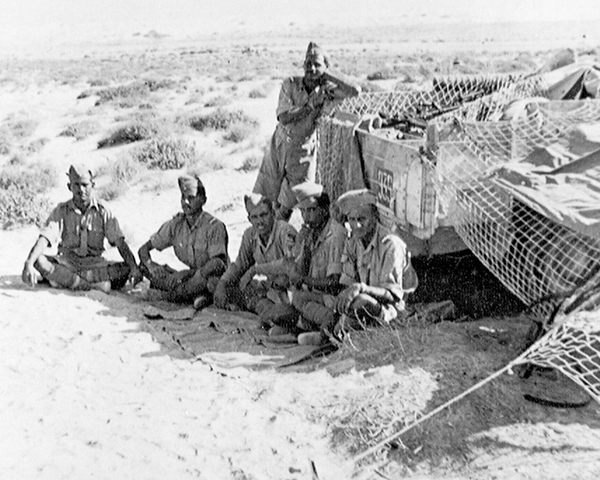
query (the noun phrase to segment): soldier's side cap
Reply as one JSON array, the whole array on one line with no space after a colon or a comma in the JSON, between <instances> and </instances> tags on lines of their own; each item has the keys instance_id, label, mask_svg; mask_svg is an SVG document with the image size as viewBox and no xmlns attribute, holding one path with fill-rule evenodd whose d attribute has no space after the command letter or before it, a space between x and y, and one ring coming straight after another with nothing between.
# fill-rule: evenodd
<instances>
[{"instance_id":1,"label":"soldier's side cap","mask_svg":"<svg viewBox=\"0 0 600 480\"><path fill-rule=\"evenodd\" d=\"M317 199L322 195L323 191L323 186L314 182L308 181L298 184L291 188L296 198L298 208L306 208L317 204Z\"/></svg>"},{"instance_id":2,"label":"soldier's side cap","mask_svg":"<svg viewBox=\"0 0 600 480\"><path fill-rule=\"evenodd\" d=\"M377 198L370 190L366 189L351 190L341 195L336 202L339 209L342 214L346 215L360 207L366 205L375 205L377 202Z\"/></svg>"},{"instance_id":3,"label":"soldier's side cap","mask_svg":"<svg viewBox=\"0 0 600 480\"><path fill-rule=\"evenodd\" d=\"M203 186L203 185L199 177L195 176L187 175L183 175L178 178L178 182L179 188L182 193L186 193L191 195L196 196L199 186Z\"/></svg>"},{"instance_id":4,"label":"soldier's side cap","mask_svg":"<svg viewBox=\"0 0 600 480\"><path fill-rule=\"evenodd\" d=\"M70 179L86 179L93 180L94 177L92 169L84 163L73 163L69 168L67 175Z\"/></svg>"},{"instance_id":5,"label":"soldier's side cap","mask_svg":"<svg viewBox=\"0 0 600 480\"><path fill-rule=\"evenodd\" d=\"M244 195L244 201L245 207L248 213L253 209L264 203L270 205L271 205L270 201L262 195L254 193Z\"/></svg>"},{"instance_id":6,"label":"soldier's side cap","mask_svg":"<svg viewBox=\"0 0 600 480\"><path fill-rule=\"evenodd\" d=\"M327 59L327 55L323 48L318 45L314 42L310 41L312 42L309 42L305 56L305 59L316 56L321 56L325 59Z\"/></svg>"}]
</instances>

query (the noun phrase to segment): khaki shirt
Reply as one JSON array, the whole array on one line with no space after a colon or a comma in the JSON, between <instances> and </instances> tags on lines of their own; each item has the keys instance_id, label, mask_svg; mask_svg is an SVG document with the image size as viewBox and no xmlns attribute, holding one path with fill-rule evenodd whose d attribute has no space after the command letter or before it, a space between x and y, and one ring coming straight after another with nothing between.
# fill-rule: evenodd
<instances>
[{"instance_id":1,"label":"khaki shirt","mask_svg":"<svg viewBox=\"0 0 600 480\"><path fill-rule=\"evenodd\" d=\"M280 259L286 255L286 239L291 236L295 241L297 234L296 229L286 222L281 220L276 220L268 240L266 244L262 242L258 234L253 227L248 228L243 235L238 256L235 262L237 273L241 276L255 264L261 264L271 262Z\"/></svg>"},{"instance_id":2,"label":"khaki shirt","mask_svg":"<svg viewBox=\"0 0 600 480\"><path fill-rule=\"evenodd\" d=\"M100 257L104 251L104 239L108 240L113 247L120 238L125 238L117 220L109 210L96 199L92 197L90 204L86 211L82 212L75 205L72 199L57 206L51 213L41 233L52 245L58 245L58 254L81 257Z\"/></svg>"},{"instance_id":3,"label":"khaki shirt","mask_svg":"<svg viewBox=\"0 0 600 480\"><path fill-rule=\"evenodd\" d=\"M209 260L215 257L223 255L227 258L228 236L224 223L203 210L191 227L183 213L178 214L170 220L164 223L157 232L150 237L152 247L160 251L172 246L176 257L190 268L199 269Z\"/></svg>"},{"instance_id":4,"label":"khaki shirt","mask_svg":"<svg viewBox=\"0 0 600 480\"><path fill-rule=\"evenodd\" d=\"M332 275L338 274L342 273L342 265L341 261L347 236L347 230L337 222L330 218L323 229L310 247L311 251L311 260L308 274L310 278L319 279L324 279ZM296 248L300 257L298 262L302 262L302 253L304 249L305 242L311 241L309 228L303 227L300 232L298 244Z\"/></svg>"},{"instance_id":5,"label":"khaki shirt","mask_svg":"<svg viewBox=\"0 0 600 480\"><path fill-rule=\"evenodd\" d=\"M404 306L403 296L405 292L413 291L417 285L417 276L410 262L410 255L404 242L400 237L385 231L379 224L371 241L365 248L360 240L351 237L347 242L342 259L342 275L340 280L342 284L349 285L353 283L360 282L373 286L385 288L392 294L396 301L394 306L399 310L403 310Z\"/></svg>"},{"instance_id":6,"label":"khaki shirt","mask_svg":"<svg viewBox=\"0 0 600 480\"><path fill-rule=\"evenodd\" d=\"M279 123L277 129L280 133L284 133L288 140L295 144L302 144L307 142L315 133L317 123L316 121L319 114L330 110L341 101L337 100L329 100L325 102L324 110L320 112L316 110L311 113L301 120L284 125ZM289 77L284 80L280 91L276 113L278 119L282 113L290 111L292 109L304 106L308 103L309 95L305 88L303 81L303 77ZM329 89L335 89L336 87L333 83L329 82Z\"/></svg>"}]
</instances>

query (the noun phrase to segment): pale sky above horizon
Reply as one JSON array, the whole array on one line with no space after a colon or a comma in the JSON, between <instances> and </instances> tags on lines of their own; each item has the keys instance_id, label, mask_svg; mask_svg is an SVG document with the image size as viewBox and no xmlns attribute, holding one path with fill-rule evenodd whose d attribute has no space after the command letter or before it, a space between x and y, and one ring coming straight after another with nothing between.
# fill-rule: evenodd
<instances>
[{"instance_id":1,"label":"pale sky above horizon","mask_svg":"<svg viewBox=\"0 0 600 480\"><path fill-rule=\"evenodd\" d=\"M192 26L196 22L198 27L220 29L234 23L279 28L291 23L316 24L347 24L351 26L374 25L391 25L408 21L466 21L479 22L502 21L545 21L587 19L600 19L600 11L597 0L363 0L137 0L2 0L0 28L13 30L18 29L23 36L41 29L85 25L103 24L152 26L158 30L162 24Z\"/></svg>"},{"instance_id":2,"label":"pale sky above horizon","mask_svg":"<svg viewBox=\"0 0 600 480\"><path fill-rule=\"evenodd\" d=\"M410 23L467 22L475 23L574 20L598 20L600 28L600 11L596 0L363 0L2 0L0 20L0 54L10 54L12 48L34 41L38 44L108 39L117 36L131 37L134 33L145 33L151 30L176 37L229 32L234 30L253 32L281 30L292 25L299 28L327 26L356 27L399 25Z\"/></svg>"}]
</instances>

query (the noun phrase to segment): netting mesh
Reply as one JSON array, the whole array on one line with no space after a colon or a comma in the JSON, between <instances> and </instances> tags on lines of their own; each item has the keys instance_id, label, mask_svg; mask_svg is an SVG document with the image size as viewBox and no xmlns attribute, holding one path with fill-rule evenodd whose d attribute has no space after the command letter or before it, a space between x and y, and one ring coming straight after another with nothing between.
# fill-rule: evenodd
<instances>
[{"instance_id":1,"label":"netting mesh","mask_svg":"<svg viewBox=\"0 0 600 480\"><path fill-rule=\"evenodd\" d=\"M511 120L502 120L507 107L517 100L543 96L548 89L538 77L522 79L508 76L490 77L464 77L436 80L432 89L426 92L403 93L399 92L373 93L346 100L342 107L345 111L358 115L422 115L433 115L425 119L438 125L443 135L434 156L422 156L435 187L439 208L450 215L452 224L464 242L503 284L527 305L534 306L533 313L547 319L559 300L574 290L600 256L600 242L554 222L512 196L488 174L491 168L508 161L521 161L536 149L547 147L568 137L579 123L600 121L600 101L557 102L535 103ZM345 141L332 122L325 120L321 125L319 164L322 182L335 197L347 189L335 176L344 154L341 142Z\"/></svg>"},{"instance_id":2,"label":"netting mesh","mask_svg":"<svg viewBox=\"0 0 600 480\"><path fill-rule=\"evenodd\" d=\"M435 83L437 90L421 95L377 94L352 100L345 105L351 113L360 114L400 114L404 108L412 114L424 111L417 105L434 96L461 103L458 108L437 108L439 115L425 120L435 121L443 135L435 151L420 156L434 184L440 209L450 214L452 224L464 242L501 282L536 313L545 324L546 334L502 369L355 457L357 463L382 448L388 443L515 366L531 363L558 369L582 388L600 404L600 241L558 224L515 197L489 173L499 164L524 160L537 149L565 141L575 134L578 124L600 122L600 101L549 102L531 104L509 120L503 119L507 108L516 101L546 94L546 88L542 81L534 79L507 79L472 101L464 101L469 92L480 91L476 81L466 80L463 94L455 94L462 80ZM341 151L338 144L323 145L320 162L332 162L339 166ZM335 140L335 134L328 132L327 143ZM322 179L326 186L331 177L324 175ZM331 128L332 124L325 121L322 128ZM344 187L338 183L336 193Z\"/></svg>"},{"instance_id":3,"label":"netting mesh","mask_svg":"<svg viewBox=\"0 0 600 480\"><path fill-rule=\"evenodd\" d=\"M556 368L586 390L587 393L600 403L600 312L596 310L591 312L578 312L571 316L568 321L550 330L547 335L531 347L523 358L523 362L531 362L541 366Z\"/></svg>"},{"instance_id":4,"label":"netting mesh","mask_svg":"<svg viewBox=\"0 0 600 480\"><path fill-rule=\"evenodd\" d=\"M549 146L569 136L582 119L589 121L600 121L600 102L590 101L565 116L550 107L539 106L527 118L511 122L465 122L463 130L453 142L442 142L436 157L437 165L444 165L436 169L435 181L440 200L451 213L454 226L465 243L502 282L527 305L535 304L533 312L546 319L560 298L574 290L600 258L600 242L554 222L512 196L492 178L486 175L490 168L505 162L522 160L535 149Z\"/></svg>"}]
</instances>

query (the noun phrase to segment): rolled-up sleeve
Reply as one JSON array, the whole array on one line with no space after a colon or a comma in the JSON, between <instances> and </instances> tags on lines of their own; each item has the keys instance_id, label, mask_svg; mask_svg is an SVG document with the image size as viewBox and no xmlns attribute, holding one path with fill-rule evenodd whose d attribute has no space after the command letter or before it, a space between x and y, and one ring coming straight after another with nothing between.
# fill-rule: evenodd
<instances>
[{"instance_id":1,"label":"rolled-up sleeve","mask_svg":"<svg viewBox=\"0 0 600 480\"><path fill-rule=\"evenodd\" d=\"M104 210L104 235L110 244L110 245L115 246L120 239L124 238L124 234L116 217L108 210Z\"/></svg>"},{"instance_id":2,"label":"rolled-up sleeve","mask_svg":"<svg viewBox=\"0 0 600 480\"><path fill-rule=\"evenodd\" d=\"M244 274L250 267L254 265L255 261L254 256L254 252L253 237L251 227L244 232L241 243L237 258L236 257L235 265L237 269L240 276Z\"/></svg>"},{"instance_id":3,"label":"rolled-up sleeve","mask_svg":"<svg viewBox=\"0 0 600 480\"><path fill-rule=\"evenodd\" d=\"M40 236L42 236L48 240L51 246L56 246L60 241L62 233L64 226L64 219L62 213L61 206L57 206L51 213L45 223L44 228L40 231Z\"/></svg>"},{"instance_id":4,"label":"rolled-up sleeve","mask_svg":"<svg viewBox=\"0 0 600 480\"><path fill-rule=\"evenodd\" d=\"M382 256L382 262L377 281L377 285L387 289L399 302L404 297L403 279L404 272L410 262L407 250L401 240L395 236L386 236L383 241L381 247L383 249Z\"/></svg>"},{"instance_id":5,"label":"rolled-up sleeve","mask_svg":"<svg viewBox=\"0 0 600 480\"><path fill-rule=\"evenodd\" d=\"M208 246L207 251L209 259L210 258L221 256L227 257L228 237L226 228L224 224L216 219L212 219L210 231L208 232L207 239Z\"/></svg>"},{"instance_id":6,"label":"rolled-up sleeve","mask_svg":"<svg viewBox=\"0 0 600 480\"><path fill-rule=\"evenodd\" d=\"M293 100L292 95L293 83L291 78L288 78L283 81L279 95L278 103L276 113L277 119L283 113L287 112L295 106Z\"/></svg>"},{"instance_id":7,"label":"rolled-up sleeve","mask_svg":"<svg viewBox=\"0 0 600 480\"><path fill-rule=\"evenodd\" d=\"M150 241L153 248L159 251L161 251L171 246L172 246L173 237L174 233L174 221L166 221L159 229L159 230L150 237Z\"/></svg>"},{"instance_id":8,"label":"rolled-up sleeve","mask_svg":"<svg viewBox=\"0 0 600 480\"><path fill-rule=\"evenodd\" d=\"M326 276L341 274L342 272L342 258L346 242L346 237L345 232L336 232L334 231L331 238L329 239L327 253L327 265Z\"/></svg>"},{"instance_id":9,"label":"rolled-up sleeve","mask_svg":"<svg viewBox=\"0 0 600 480\"><path fill-rule=\"evenodd\" d=\"M345 245L341 259L340 263L342 268L341 272L340 283L343 285L351 285L351 284L359 281L358 273L356 263L356 253L352 247L354 243L353 241L348 241Z\"/></svg>"}]
</instances>

